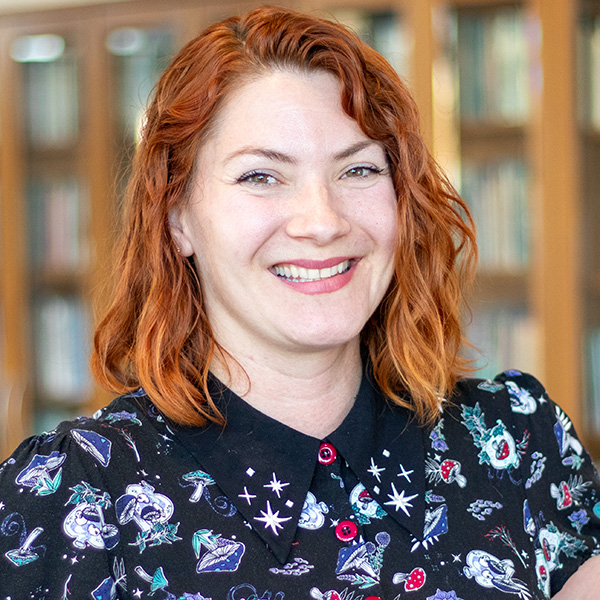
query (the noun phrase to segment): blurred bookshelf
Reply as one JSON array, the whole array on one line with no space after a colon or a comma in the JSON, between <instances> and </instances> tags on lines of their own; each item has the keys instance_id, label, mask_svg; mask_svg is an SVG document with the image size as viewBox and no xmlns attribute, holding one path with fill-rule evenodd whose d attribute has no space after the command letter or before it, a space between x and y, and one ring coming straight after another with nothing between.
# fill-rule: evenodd
<instances>
[{"instance_id":1,"label":"blurred bookshelf","mask_svg":"<svg viewBox=\"0 0 600 600\"><path fill-rule=\"evenodd\" d=\"M473 313L468 335L483 354L475 356L485 378L509 367L533 371L570 415L600 458L600 280L599 259L600 211L595 200L600 184L600 0L387 0L285 0L288 6L345 22L383 54L410 85L419 104L425 139L469 204L478 227L481 259L478 277L470 299ZM260 4L249 2L126 0L111 4L0 15L0 80L12 83L0 88L0 242L2 250L0 282L0 420L0 448L4 454L25 434L50 428L61 418L90 413L109 398L92 383L87 370L90 334L97 310L106 302L105 284L110 280L111 252L129 165L143 121L145 103L157 78L178 48L210 23Z\"/></svg>"},{"instance_id":2,"label":"blurred bookshelf","mask_svg":"<svg viewBox=\"0 0 600 600\"><path fill-rule=\"evenodd\" d=\"M588 401L584 408L584 417L591 434L594 454L600 456L600 246L597 241L600 231L600 204L598 200L600 192L600 173L598 167L600 163L600 2L582 2L577 25L578 75L578 127L581 163L582 199L584 286L584 312L586 387Z\"/></svg>"},{"instance_id":3,"label":"blurred bookshelf","mask_svg":"<svg viewBox=\"0 0 600 600\"><path fill-rule=\"evenodd\" d=\"M508 367L530 371L543 378L540 353L538 319L529 289L529 280L533 265L531 218L532 205L531 158L528 146L531 94L530 72L533 61L525 4L510 4L457 5L448 13L447 22L454 30L453 43L448 50L454 58L457 88L456 129L460 144L459 190L469 205L477 228L479 249L479 274L472 303L473 317L468 329L468 338L481 352L469 353L480 369L478 375L489 379Z\"/></svg>"}]
</instances>

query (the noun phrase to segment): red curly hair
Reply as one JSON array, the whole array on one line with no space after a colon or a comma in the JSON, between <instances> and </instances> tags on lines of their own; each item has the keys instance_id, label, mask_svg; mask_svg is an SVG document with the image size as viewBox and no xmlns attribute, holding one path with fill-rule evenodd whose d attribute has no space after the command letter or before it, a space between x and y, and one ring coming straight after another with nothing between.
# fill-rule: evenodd
<instances>
[{"instance_id":1,"label":"red curly hair","mask_svg":"<svg viewBox=\"0 0 600 600\"><path fill-rule=\"evenodd\" d=\"M242 17L232 17L210 27L182 49L159 80L136 156L128 194L128 224L123 235L117 287L112 305L95 332L92 370L100 383L120 393L142 386L163 414L180 423L200 426L208 420L223 422L207 391L209 368L213 354L220 351L205 313L199 279L191 261L178 254L169 228L168 211L186 201L198 151L210 134L224 100L244 83L275 69L308 71L321 70L334 75L341 84L341 106L369 138L379 141L387 152L397 196L398 233L394 277L385 298L362 331L362 341L368 350L376 381L393 402L409 407L421 423L433 423L439 415L440 397L449 395L468 365L459 355L462 339L460 316L464 285L472 278L476 256L475 237L467 208L429 153L420 134L418 112L412 96L391 66L376 52L339 24L281 8L261 7Z\"/></svg>"}]
</instances>

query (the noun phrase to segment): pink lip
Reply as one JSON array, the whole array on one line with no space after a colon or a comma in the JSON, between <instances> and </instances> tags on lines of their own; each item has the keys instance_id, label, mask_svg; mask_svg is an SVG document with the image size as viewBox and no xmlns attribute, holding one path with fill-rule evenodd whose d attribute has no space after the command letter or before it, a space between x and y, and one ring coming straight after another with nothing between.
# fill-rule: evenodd
<instances>
[{"instance_id":1,"label":"pink lip","mask_svg":"<svg viewBox=\"0 0 600 600\"><path fill-rule=\"evenodd\" d=\"M347 260L353 260L353 257L333 257L322 261L302 259L296 259L288 261L281 261L275 264L280 265L293 265L308 269L318 269L329 268L339 264Z\"/></svg>"}]
</instances>

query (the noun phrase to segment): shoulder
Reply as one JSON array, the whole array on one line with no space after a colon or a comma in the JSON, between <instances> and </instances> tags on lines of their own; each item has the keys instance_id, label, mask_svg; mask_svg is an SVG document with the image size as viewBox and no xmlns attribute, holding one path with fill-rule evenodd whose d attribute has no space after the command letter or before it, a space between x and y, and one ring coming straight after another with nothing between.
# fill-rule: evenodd
<instances>
[{"instance_id":1,"label":"shoulder","mask_svg":"<svg viewBox=\"0 0 600 600\"><path fill-rule=\"evenodd\" d=\"M447 424L453 423L464 433L468 432L478 446L505 433L521 443L523 449L527 446L544 448L565 457L569 445L581 455L582 448L577 439L570 419L550 397L541 382L532 375L514 370L508 370L489 380L466 378L459 381L454 395L444 408L443 417Z\"/></svg>"},{"instance_id":2,"label":"shoulder","mask_svg":"<svg viewBox=\"0 0 600 600\"><path fill-rule=\"evenodd\" d=\"M83 477L96 478L105 471L110 471L115 462L114 456L128 448L148 445L158 434L157 427L164 426L160 416L146 395L140 393L119 397L91 417L83 417L60 423L54 430L29 437L23 441L0 467L0 489L6 490L8 486L16 486L37 496L51 494L67 473L73 478Z\"/></svg>"},{"instance_id":3,"label":"shoulder","mask_svg":"<svg viewBox=\"0 0 600 600\"><path fill-rule=\"evenodd\" d=\"M484 379L466 378L459 381L456 387L455 393L448 404L450 411L458 411L463 418L476 413L485 412L496 418L511 421L517 420L521 422L523 417L528 418L535 414L537 418L543 417L552 419L558 406L549 398L547 391L539 380L530 374L514 370L510 370L499 374L493 379Z\"/></svg>"},{"instance_id":4,"label":"shoulder","mask_svg":"<svg viewBox=\"0 0 600 600\"><path fill-rule=\"evenodd\" d=\"M456 428L467 431L478 447L483 447L486 442L491 443L505 433L516 440L516 450L522 453L527 446L530 452L554 458L559 464L578 471L586 461L593 464L578 438L569 416L549 396L541 382L532 375L511 369L498 375L492 380L465 378L458 383L455 394L444 410L443 418L446 424L454 423Z\"/></svg>"}]
</instances>

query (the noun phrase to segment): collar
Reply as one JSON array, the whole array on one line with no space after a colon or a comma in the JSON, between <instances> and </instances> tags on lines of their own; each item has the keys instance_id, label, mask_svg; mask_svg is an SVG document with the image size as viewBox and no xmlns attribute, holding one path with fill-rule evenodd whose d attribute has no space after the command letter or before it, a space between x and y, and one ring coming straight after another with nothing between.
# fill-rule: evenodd
<instances>
[{"instance_id":1,"label":"collar","mask_svg":"<svg viewBox=\"0 0 600 600\"><path fill-rule=\"evenodd\" d=\"M190 429L176 428L176 435L225 494L283 565L286 561L295 538L297 525L315 471L321 441L297 431L261 413L214 379L210 385L211 397L227 417L227 425L223 428L214 424L201 428ZM364 376L353 407L343 422L325 441L333 445L371 495L390 516L420 540L423 535L425 515L425 480L423 432L411 419L408 410L391 405L368 376Z\"/></svg>"}]
</instances>

